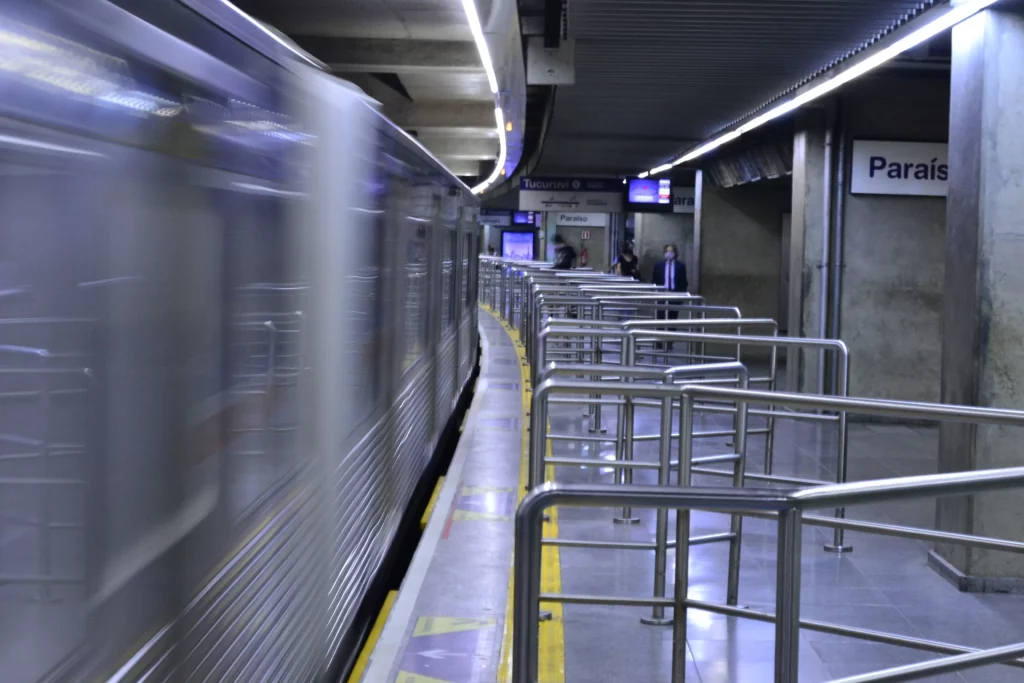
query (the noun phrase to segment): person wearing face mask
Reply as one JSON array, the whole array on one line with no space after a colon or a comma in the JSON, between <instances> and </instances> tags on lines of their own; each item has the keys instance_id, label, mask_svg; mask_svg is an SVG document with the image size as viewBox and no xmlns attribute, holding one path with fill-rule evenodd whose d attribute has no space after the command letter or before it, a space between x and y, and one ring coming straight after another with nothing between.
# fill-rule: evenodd
<instances>
[{"instance_id":1,"label":"person wearing face mask","mask_svg":"<svg viewBox=\"0 0 1024 683\"><path fill-rule=\"evenodd\" d=\"M678 251L675 244L667 244L664 249L664 259L654 266L652 278L654 284L665 287L668 291L678 293L687 293L688 283L685 265L677 259Z\"/></svg>"},{"instance_id":2,"label":"person wearing face mask","mask_svg":"<svg viewBox=\"0 0 1024 683\"><path fill-rule=\"evenodd\" d=\"M652 275L652 280L655 285L663 286L667 291L675 293L686 293L688 289L688 283L685 264L677 259L678 250L675 244L667 244L664 248L664 259L655 264ZM656 311L656 319L678 319L678 310L666 310L660 309ZM672 349L674 344L669 343L667 348ZM660 342L657 348L662 348Z\"/></svg>"}]
</instances>

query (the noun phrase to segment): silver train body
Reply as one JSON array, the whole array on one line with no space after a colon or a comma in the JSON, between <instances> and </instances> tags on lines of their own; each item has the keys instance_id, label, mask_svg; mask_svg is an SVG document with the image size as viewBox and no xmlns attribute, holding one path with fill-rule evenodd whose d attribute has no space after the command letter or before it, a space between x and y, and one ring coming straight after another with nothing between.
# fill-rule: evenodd
<instances>
[{"instance_id":1,"label":"silver train body","mask_svg":"<svg viewBox=\"0 0 1024 683\"><path fill-rule=\"evenodd\" d=\"M423 149L383 118L360 91L313 68L273 62L172 0L136 2L142 13L101 0L2 0L0 8L0 676L3 683L75 681L317 681L337 666L357 613L476 361L476 199Z\"/></svg>"}]
</instances>

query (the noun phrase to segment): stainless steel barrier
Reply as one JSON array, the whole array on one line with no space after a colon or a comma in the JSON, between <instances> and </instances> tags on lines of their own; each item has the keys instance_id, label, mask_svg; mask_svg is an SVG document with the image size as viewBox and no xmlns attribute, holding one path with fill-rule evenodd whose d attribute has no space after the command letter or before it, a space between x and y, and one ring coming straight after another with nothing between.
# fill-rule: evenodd
<instances>
[{"instance_id":1,"label":"stainless steel barrier","mask_svg":"<svg viewBox=\"0 0 1024 683\"><path fill-rule=\"evenodd\" d=\"M577 361L588 357L595 362L594 368L603 372L608 368L634 365L638 343L655 341L705 344L709 343L770 348L772 368L779 348L810 349L835 353L839 359L839 380L836 390L838 396L846 396L849 376L849 351L841 340L649 330L645 322L637 327L636 323L615 324L601 321L588 321L578 325L570 321L549 319L549 324L535 337L532 384L537 387L539 380L537 369L543 368L548 359L547 348L549 341L560 340L567 345L578 341L593 340L590 349L582 343L576 350ZM766 427L748 433L765 434L763 474L749 473L749 478L759 481L799 485L827 483L777 475L773 473L775 419L779 418L803 420L836 424L836 483L843 483L847 477L846 457L848 438L847 417L845 413L827 414L793 411L780 413L770 405L767 410L751 409L749 415L766 418ZM619 415L618 424L630 424L634 405L649 397L623 396L621 402L613 402ZM594 407L594 423L591 433L602 433L601 405L609 405L596 384L589 400ZM849 552L853 548L845 543L845 532L838 526L834 530L833 543L825 547L829 552ZM619 354L619 364L605 363L600 350L610 342L618 343L625 352ZM710 413L733 413L735 408L704 403L699 411ZM631 458L633 440L632 434L619 432L617 436L626 442L624 459ZM704 467L694 471L700 474L729 477L730 473L708 467ZM774 388L775 371L770 369L768 378L752 378L751 382L767 383L769 388ZM704 321L675 321L680 326L691 324L698 326ZM722 326L736 325L741 319L721 321ZM834 514L841 519L846 513L838 508Z\"/></svg>"},{"instance_id":2,"label":"stainless steel barrier","mask_svg":"<svg viewBox=\"0 0 1024 683\"><path fill-rule=\"evenodd\" d=\"M922 476L822 486L808 489L786 491L655 486L590 486L547 484L532 491L523 501L516 515L514 563L515 599L513 615L513 683L537 683L539 606L543 602L673 607L674 611L671 682L685 683L686 665L687 610L694 609L775 624L775 683L798 683L799 637L802 628L955 656L931 662L845 679L841 683L910 680L928 675L996 662L1024 668L1024 661L1017 658L1024 650L1021 644L984 651L952 644L884 632L800 619L800 583L802 523L804 510L914 498L983 492L1024 486L1024 467L984 471ZM540 593L542 519L545 509L556 506L608 507L621 505L677 510L674 598L639 598L586 595L546 594ZM776 610L772 614L688 598L688 561L690 544L690 511L695 509L743 515L770 513L776 515L778 528L776 583ZM911 416L902 409L914 405L913 416L1004 424L1024 425L1024 413L921 404L845 399L843 409ZM686 404L705 392L727 391L690 385L682 390ZM765 392L727 390L749 401L760 400Z\"/></svg>"},{"instance_id":3,"label":"stainless steel barrier","mask_svg":"<svg viewBox=\"0 0 1024 683\"><path fill-rule=\"evenodd\" d=\"M747 387L749 378L746 366L736 362L675 367L664 371L625 367L613 372L628 381L600 384L605 392L630 397L642 396L659 398L661 410L661 435L658 464L633 461L631 420L620 421L616 439L553 434L547 431L547 403L551 394L562 393L572 394L588 391L595 383L555 379L551 376L592 370L591 366L552 363L545 367L541 383L533 393L530 416L529 487L535 487L543 483L546 465L570 465L588 467L613 467L616 481L631 485L633 468L657 469L659 484L669 485L672 469L678 468L681 485L689 485L689 472L679 466L684 460L671 461L672 414L674 409L674 399L678 397L677 383L697 383L713 378L730 377L742 388ZM550 544L584 547L655 550L654 597L663 597L665 593L668 535L667 511L658 510L654 544L622 544L603 542L593 545L585 541L555 542ZM739 401L733 423L734 451L698 458L694 462L708 464L733 463L733 487L744 487L745 456L747 437L747 419L746 404ZM557 440L615 442L615 459L611 461L589 458L556 458L547 456L547 442ZM742 519L734 514L729 532L701 538L698 543L728 542L730 562L727 583L727 604L736 605L738 594ZM651 617L641 620L648 624L668 624L662 606L655 606ZM615 522L633 522L632 510L625 506ZM658 380L663 384L639 384L629 381L637 379ZM692 438L719 435L695 433Z\"/></svg>"},{"instance_id":4,"label":"stainless steel barrier","mask_svg":"<svg viewBox=\"0 0 1024 683\"><path fill-rule=\"evenodd\" d=\"M0 584L24 584L37 586L40 601L50 601L52 586L86 584L85 573L74 575L53 568L54 557L68 552L54 552L55 532L85 532L86 510L64 504L64 520L54 508L60 501L75 501L86 495L89 482L81 475L83 467L75 462L87 456L86 435L81 434L81 441L68 441L69 429L75 422L62 402L77 398L79 410L86 410L93 377L90 368L83 366L89 359L88 353L79 351L63 352L43 347L2 344L0 348L0 376L4 389L0 395L6 414L22 416L5 424L0 434L0 443L5 447L0 462L17 463L19 474L0 477L0 499L15 503L0 510L0 538L4 526L12 525L35 533L35 571L5 568L0 556ZM46 328L53 339L63 333L73 339L82 335L70 332L93 324L88 320L54 318L4 319L0 324L6 334L15 329ZM29 509L19 509L18 503L27 500ZM17 413L11 404L23 406ZM72 519L67 519L70 506Z\"/></svg>"}]
</instances>

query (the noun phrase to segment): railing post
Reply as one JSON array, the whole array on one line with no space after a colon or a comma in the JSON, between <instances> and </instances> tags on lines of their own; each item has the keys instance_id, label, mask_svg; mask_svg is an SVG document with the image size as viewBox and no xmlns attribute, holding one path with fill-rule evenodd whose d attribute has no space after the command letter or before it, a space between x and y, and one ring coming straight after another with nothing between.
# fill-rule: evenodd
<instances>
[{"instance_id":1,"label":"railing post","mask_svg":"<svg viewBox=\"0 0 1024 683\"><path fill-rule=\"evenodd\" d=\"M628 461L633 460L635 422L633 397L627 394L624 398L624 405L622 410L623 424L620 432L623 437L622 459ZM621 358L621 365L628 367L633 367L635 363L635 349L632 344L633 338L628 332L622 337ZM614 523L627 524L636 524L640 522L639 518L633 516L631 507L623 507L621 517L614 518ZM621 480L623 484L628 485L632 484L633 476L633 467L628 467L622 468ZM630 383L634 382L632 376L626 376L625 381Z\"/></svg>"},{"instance_id":2,"label":"railing post","mask_svg":"<svg viewBox=\"0 0 1024 683\"><path fill-rule=\"evenodd\" d=\"M539 626L540 618L539 611L541 565L542 507L535 502L521 507L516 516L515 529L514 582L516 593L513 609L513 637L512 678L515 683L536 683L538 675Z\"/></svg>"},{"instance_id":3,"label":"railing post","mask_svg":"<svg viewBox=\"0 0 1024 683\"><path fill-rule=\"evenodd\" d=\"M672 660L671 683L685 683L686 670L687 636L688 567L689 557L690 525L690 509L677 509L676 530L676 556L674 598ZM680 414L680 435L678 475L680 488L690 486L691 469L693 418L693 398L685 394L681 397Z\"/></svg>"},{"instance_id":4,"label":"railing post","mask_svg":"<svg viewBox=\"0 0 1024 683\"><path fill-rule=\"evenodd\" d=\"M779 511L778 525L776 611L775 636L775 683L798 683L799 658L801 569L802 513L798 508Z\"/></svg>"},{"instance_id":5,"label":"railing post","mask_svg":"<svg viewBox=\"0 0 1024 683\"><path fill-rule=\"evenodd\" d=\"M530 417L530 444L527 491L542 484L544 480L545 459L547 444L547 403L548 389L544 386L534 386L532 395Z\"/></svg>"},{"instance_id":6,"label":"railing post","mask_svg":"<svg viewBox=\"0 0 1024 683\"><path fill-rule=\"evenodd\" d=\"M734 606L738 604L738 591L740 571L742 532L743 517L739 514L733 514L731 520L731 529L732 537L729 542L729 563L727 583L727 604ZM746 401L737 401L734 419L735 441L735 449L739 457L734 466L733 487L739 489L744 488L748 421L748 405ZM739 374L739 387L744 390L749 388L749 375L746 371Z\"/></svg>"},{"instance_id":7,"label":"railing post","mask_svg":"<svg viewBox=\"0 0 1024 683\"><path fill-rule=\"evenodd\" d=\"M666 582L667 556L668 509L658 507L656 515L655 561L654 584L654 597L661 597L665 596ZM665 397L662 402L660 429L661 435L659 450L659 485L666 486L670 485L671 461L671 434L673 401L672 397ZM661 606L654 606L651 617L641 617L641 623L649 625L664 625L672 623L672 619L665 617L665 608ZM666 384L674 384L672 376L666 378Z\"/></svg>"},{"instance_id":8,"label":"railing post","mask_svg":"<svg viewBox=\"0 0 1024 683\"><path fill-rule=\"evenodd\" d=\"M845 483L847 479L847 462L848 428L847 412L843 410L838 413L837 456L837 483ZM849 359L848 352L836 350L832 353L842 354L842 367L839 377L839 381L834 393L847 398L849 375ZM852 552L853 547L844 543L844 530L837 527L834 531L833 543L824 547L827 552L842 553ZM838 519L845 519L845 508L837 508L834 516Z\"/></svg>"}]
</instances>

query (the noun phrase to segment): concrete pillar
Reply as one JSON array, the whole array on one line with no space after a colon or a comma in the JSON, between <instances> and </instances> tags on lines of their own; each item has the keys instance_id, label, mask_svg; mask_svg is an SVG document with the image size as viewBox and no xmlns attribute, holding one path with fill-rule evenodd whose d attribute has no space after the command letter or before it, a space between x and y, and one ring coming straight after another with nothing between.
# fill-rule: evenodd
<instances>
[{"instance_id":1,"label":"concrete pillar","mask_svg":"<svg viewBox=\"0 0 1024 683\"><path fill-rule=\"evenodd\" d=\"M1024 13L1006 10L988 10L953 28L952 51L949 175L941 392L943 402L1009 408L1024 408L1024 262L1024 68ZM946 472L1024 465L1023 430L948 424L941 427L939 469ZM1024 541L1024 492L1012 491L938 500L937 523L938 529ZM933 564L965 590L1000 591L1024 589L1024 556L941 546L932 555Z\"/></svg>"},{"instance_id":2,"label":"concrete pillar","mask_svg":"<svg viewBox=\"0 0 1024 683\"><path fill-rule=\"evenodd\" d=\"M777 318L783 217L789 211L790 193L787 184L759 183L716 189L703 181L700 192L699 292L710 304L738 306L745 317L762 317Z\"/></svg>"},{"instance_id":3,"label":"concrete pillar","mask_svg":"<svg viewBox=\"0 0 1024 683\"><path fill-rule=\"evenodd\" d=\"M826 156L824 111L810 110L797 116L793 153L792 194L789 253L789 302L787 328L790 336L821 337L821 319L825 314L820 305L820 295L825 270L822 266L822 243L826 220L825 197L825 176ZM787 386L803 392L816 392L818 388L818 353L810 351L799 351L787 360Z\"/></svg>"}]
</instances>

